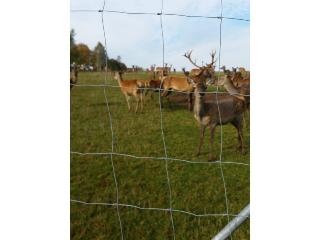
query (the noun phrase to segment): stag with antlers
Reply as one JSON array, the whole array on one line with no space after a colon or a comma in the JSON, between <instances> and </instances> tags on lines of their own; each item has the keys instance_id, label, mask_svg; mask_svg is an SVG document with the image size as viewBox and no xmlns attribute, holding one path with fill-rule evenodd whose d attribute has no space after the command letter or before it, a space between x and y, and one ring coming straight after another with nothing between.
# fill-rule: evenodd
<instances>
[{"instance_id":1,"label":"stag with antlers","mask_svg":"<svg viewBox=\"0 0 320 240\"><path fill-rule=\"evenodd\" d=\"M216 51L210 53L211 59L211 63L207 64L205 65L207 66L200 66L196 64L196 62L191 59L192 50L189 50L191 51L185 53L183 56L187 58L190 62L190 63L196 67L197 68L192 69L190 73L192 75L190 76L195 75L195 76L197 75L202 71L200 70L204 68L208 69L212 69L214 72L214 69L216 61L215 59Z\"/></svg>"},{"instance_id":2,"label":"stag with antlers","mask_svg":"<svg viewBox=\"0 0 320 240\"><path fill-rule=\"evenodd\" d=\"M216 83L217 79L214 75L214 71L210 71L206 68L201 68L200 72L196 75L191 75L187 72L184 72L189 83L193 85L195 98L194 109L193 108L195 118L200 125L200 138L198 147L197 156L199 156L203 143L206 126L210 128L210 140L209 161L215 160L213 153L213 149L214 134L216 126L231 123L237 129L239 142L239 148L242 153L244 152L243 141L243 135L242 131L243 127L243 115L249 100L242 96L241 95L241 89L235 87L232 82L230 75L226 75L218 80L220 80L219 84L223 85L230 95L223 96L219 95L214 101L206 99L207 95L205 93L208 85L212 83Z\"/></svg>"}]
</instances>

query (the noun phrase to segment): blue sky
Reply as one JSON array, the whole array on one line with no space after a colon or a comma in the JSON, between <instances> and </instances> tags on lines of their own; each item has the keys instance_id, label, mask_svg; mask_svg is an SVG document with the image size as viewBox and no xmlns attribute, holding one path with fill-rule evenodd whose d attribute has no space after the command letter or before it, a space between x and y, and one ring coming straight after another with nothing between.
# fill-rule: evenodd
<instances>
[{"instance_id":1,"label":"blue sky","mask_svg":"<svg viewBox=\"0 0 320 240\"><path fill-rule=\"evenodd\" d=\"M104 13L104 18L107 37L107 48L109 56L114 58L120 55L122 59L128 66L137 65L148 68L151 64L162 65L162 42L159 16L147 15L127 15L112 13ZM189 69L193 67L182 55L189 50L193 49L193 57L197 59L197 63L210 62L209 52L213 49L219 50L219 19L211 19L189 18L170 16L163 16L163 21L165 45L165 62L171 64L179 70L183 67ZM250 22L223 19L221 65L226 65L227 67L238 66L250 67ZM104 42L100 12L70 12L70 26L76 30L76 42L86 44L93 49L97 42ZM220 16L220 0L164 0L164 12L196 15ZM161 12L161 0L106 0L106 9L133 12ZM250 19L250 11L249 0L223 0L223 16ZM71 0L71 9L89 9L96 10L102 8L103 0Z\"/></svg>"}]
</instances>

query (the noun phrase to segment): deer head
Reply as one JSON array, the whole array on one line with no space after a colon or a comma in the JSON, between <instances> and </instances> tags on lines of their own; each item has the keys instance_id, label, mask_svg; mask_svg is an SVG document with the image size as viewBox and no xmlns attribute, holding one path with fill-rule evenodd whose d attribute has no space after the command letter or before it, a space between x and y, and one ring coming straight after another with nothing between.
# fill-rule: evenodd
<instances>
[{"instance_id":1,"label":"deer head","mask_svg":"<svg viewBox=\"0 0 320 240\"><path fill-rule=\"evenodd\" d=\"M182 68L182 70L185 76L189 77L190 72L189 71L185 71L185 68Z\"/></svg>"},{"instance_id":2,"label":"deer head","mask_svg":"<svg viewBox=\"0 0 320 240\"><path fill-rule=\"evenodd\" d=\"M237 72L237 68L232 67L232 72L235 73Z\"/></svg>"},{"instance_id":3,"label":"deer head","mask_svg":"<svg viewBox=\"0 0 320 240\"><path fill-rule=\"evenodd\" d=\"M219 68L224 72L226 72L226 66L224 65L221 67Z\"/></svg>"},{"instance_id":4,"label":"deer head","mask_svg":"<svg viewBox=\"0 0 320 240\"><path fill-rule=\"evenodd\" d=\"M115 71L114 74L114 79L118 80L122 80L122 78L123 72L121 71Z\"/></svg>"},{"instance_id":5,"label":"deer head","mask_svg":"<svg viewBox=\"0 0 320 240\"><path fill-rule=\"evenodd\" d=\"M200 70L195 74L194 74L193 78L203 81L208 85L208 84L212 84L215 80L215 75L214 77L215 69L215 61L216 63L215 56L216 52L213 52L210 54L211 58L211 63L207 64L206 65L206 66L201 67L196 64L191 58L192 50L182 55L185 57L189 60L191 64L192 64ZM190 79L189 74L188 72L188 76L187 76L185 71L184 70L185 75Z\"/></svg>"},{"instance_id":6,"label":"deer head","mask_svg":"<svg viewBox=\"0 0 320 240\"><path fill-rule=\"evenodd\" d=\"M200 94L200 97L203 97L207 88L208 85L212 83L209 82L213 79L211 79L211 74L207 75L206 74L207 69L205 68L201 68L199 72L197 74L190 77L190 75L188 71L184 71L186 70L183 68L184 75L186 76L187 80L188 83L192 85L195 90L196 95L197 93Z\"/></svg>"}]
</instances>

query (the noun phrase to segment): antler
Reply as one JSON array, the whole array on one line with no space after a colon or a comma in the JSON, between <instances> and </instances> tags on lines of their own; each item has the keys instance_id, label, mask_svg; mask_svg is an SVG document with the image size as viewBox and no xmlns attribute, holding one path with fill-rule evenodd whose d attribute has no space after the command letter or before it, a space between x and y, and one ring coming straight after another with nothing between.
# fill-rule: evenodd
<instances>
[{"instance_id":1,"label":"antler","mask_svg":"<svg viewBox=\"0 0 320 240\"><path fill-rule=\"evenodd\" d=\"M185 53L183 56L187 58L192 64L198 68L202 68L201 67L197 65L193 60L192 62L191 56L192 50L190 51Z\"/></svg>"},{"instance_id":2,"label":"antler","mask_svg":"<svg viewBox=\"0 0 320 240\"><path fill-rule=\"evenodd\" d=\"M212 64L216 63L215 57L216 53L216 51L213 52L213 50L210 54L211 58L211 63L208 65L214 65Z\"/></svg>"}]
</instances>

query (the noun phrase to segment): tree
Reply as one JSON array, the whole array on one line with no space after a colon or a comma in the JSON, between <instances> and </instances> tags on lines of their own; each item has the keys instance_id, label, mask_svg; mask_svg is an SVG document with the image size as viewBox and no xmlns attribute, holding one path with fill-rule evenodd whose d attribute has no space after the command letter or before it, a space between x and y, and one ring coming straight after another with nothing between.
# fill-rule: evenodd
<instances>
[{"instance_id":1,"label":"tree","mask_svg":"<svg viewBox=\"0 0 320 240\"><path fill-rule=\"evenodd\" d=\"M71 29L70 34L70 63L77 62L78 62L79 54L79 53L77 49L77 47L75 43L75 38L74 38L76 34L75 33L74 29Z\"/></svg>"},{"instance_id":2,"label":"tree","mask_svg":"<svg viewBox=\"0 0 320 240\"><path fill-rule=\"evenodd\" d=\"M75 39L74 38L75 34L75 30L73 29L71 29L70 34L70 46L71 48L75 46Z\"/></svg>"},{"instance_id":3,"label":"tree","mask_svg":"<svg viewBox=\"0 0 320 240\"><path fill-rule=\"evenodd\" d=\"M108 59L108 69L112 71L125 71L127 68L125 64L116 60L117 59Z\"/></svg>"},{"instance_id":4,"label":"tree","mask_svg":"<svg viewBox=\"0 0 320 240\"><path fill-rule=\"evenodd\" d=\"M89 64L90 62L90 50L88 46L86 44L80 43L81 44L77 44L76 47L79 55L78 59L78 63L81 64Z\"/></svg>"},{"instance_id":5,"label":"tree","mask_svg":"<svg viewBox=\"0 0 320 240\"><path fill-rule=\"evenodd\" d=\"M94 49L93 56L94 54L93 60L94 58L95 65L98 71L102 71L106 64L106 60L107 58L104 47L99 41Z\"/></svg>"}]
</instances>

